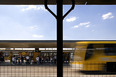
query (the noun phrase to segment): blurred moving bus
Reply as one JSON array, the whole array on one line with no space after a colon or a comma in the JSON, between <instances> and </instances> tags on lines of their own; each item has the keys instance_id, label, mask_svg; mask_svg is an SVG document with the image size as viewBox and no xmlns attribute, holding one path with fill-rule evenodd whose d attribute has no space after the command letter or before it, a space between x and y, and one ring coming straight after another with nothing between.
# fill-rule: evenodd
<instances>
[{"instance_id":1,"label":"blurred moving bus","mask_svg":"<svg viewBox=\"0 0 116 77\"><path fill-rule=\"evenodd\" d=\"M77 41L75 50L74 55L74 61L71 63L73 68L78 69L81 71L101 71L112 72L116 72L116 41L89 41L85 42L78 42Z\"/></svg>"}]
</instances>

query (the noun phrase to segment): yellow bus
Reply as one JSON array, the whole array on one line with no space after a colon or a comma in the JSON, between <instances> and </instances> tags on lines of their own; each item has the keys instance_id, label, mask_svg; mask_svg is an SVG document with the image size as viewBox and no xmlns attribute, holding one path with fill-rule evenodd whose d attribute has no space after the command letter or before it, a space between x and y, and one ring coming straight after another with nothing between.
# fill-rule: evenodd
<instances>
[{"instance_id":1,"label":"yellow bus","mask_svg":"<svg viewBox=\"0 0 116 77\"><path fill-rule=\"evenodd\" d=\"M101 71L112 72L116 72L116 41L87 41L85 42L77 42L76 45L74 55L74 61L71 63L73 68L77 69L81 71Z\"/></svg>"}]
</instances>

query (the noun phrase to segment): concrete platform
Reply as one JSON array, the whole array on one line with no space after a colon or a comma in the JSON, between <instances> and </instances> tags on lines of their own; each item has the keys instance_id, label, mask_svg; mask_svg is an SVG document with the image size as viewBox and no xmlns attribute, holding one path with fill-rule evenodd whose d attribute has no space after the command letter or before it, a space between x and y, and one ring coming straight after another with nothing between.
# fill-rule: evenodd
<instances>
[{"instance_id":1,"label":"concrete platform","mask_svg":"<svg viewBox=\"0 0 116 77\"><path fill-rule=\"evenodd\" d=\"M0 66L0 77L57 77L57 67L55 66ZM96 73L92 74L93 73L85 74L78 71L80 70L73 69L69 66L64 66L63 69L63 76L66 77L116 77L116 74L111 74L113 75L109 74L94 74Z\"/></svg>"}]
</instances>

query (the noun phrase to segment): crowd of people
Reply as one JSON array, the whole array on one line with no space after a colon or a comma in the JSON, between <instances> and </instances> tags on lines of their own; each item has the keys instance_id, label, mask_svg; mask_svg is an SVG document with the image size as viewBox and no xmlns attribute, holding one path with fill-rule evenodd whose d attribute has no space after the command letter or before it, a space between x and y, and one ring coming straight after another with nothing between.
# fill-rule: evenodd
<instances>
[{"instance_id":1,"label":"crowd of people","mask_svg":"<svg viewBox=\"0 0 116 77\"><path fill-rule=\"evenodd\" d=\"M56 56L52 57L46 56L48 57L41 57L37 56L36 59L36 63L39 64L45 63L49 63L54 64L52 63L56 64Z\"/></svg>"},{"instance_id":2,"label":"crowd of people","mask_svg":"<svg viewBox=\"0 0 116 77\"><path fill-rule=\"evenodd\" d=\"M48 56L44 57L40 56L37 56L35 60L35 62L33 56L14 56L11 58L11 62L13 65L18 64L39 64L37 65L45 63L56 64L57 62L57 56L50 56L52 57Z\"/></svg>"},{"instance_id":3,"label":"crowd of people","mask_svg":"<svg viewBox=\"0 0 116 77\"><path fill-rule=\"evenodd\" d=\"M57 64L57 56L55 55L53 55L49 56L50 55L47 56L43 55L39 54L41 55L34 57L36 56L29 56L29 54L27 53L24 55L21 54L17 55L13 55L13 53L9 54L9 56L8 57L4 57L3 53L1 51L0 56L0 62L3 63L9 61L7 62L11 61L9 62L13 65L21 64L19 65L32 64L37 64L37 65L49 63L50 64ZM64 53L63 56L63 60L62 58L63 63L70 63L70 54Z\"/></svg>"}]
</instances>

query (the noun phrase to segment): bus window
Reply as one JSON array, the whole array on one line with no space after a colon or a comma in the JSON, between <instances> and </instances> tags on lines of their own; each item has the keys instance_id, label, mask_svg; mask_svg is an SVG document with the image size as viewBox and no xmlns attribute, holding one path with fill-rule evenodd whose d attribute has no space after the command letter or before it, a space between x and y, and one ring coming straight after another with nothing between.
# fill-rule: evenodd
<instances>
[{"instance_id":1,"label":"bus window","mask_svg":"<svg viewBox=\"0 0 116 77\"><path fill-rule=\"evenodd\" d=\"M106 44L104 45L105 49L105 53L104 51L105 55L111 56L116 55L116 44Z\"/></svg>"},{"instance_id":2,"label":"bus window","mask_svg":"<svg viewBox=\"0 0 116 77\"><path fill-rule=\"evenodd\" d=\"M89 59L93 54L93 44L89 44L87 48L85 56L85 60Z\"/></svg>"}]
</instances>

